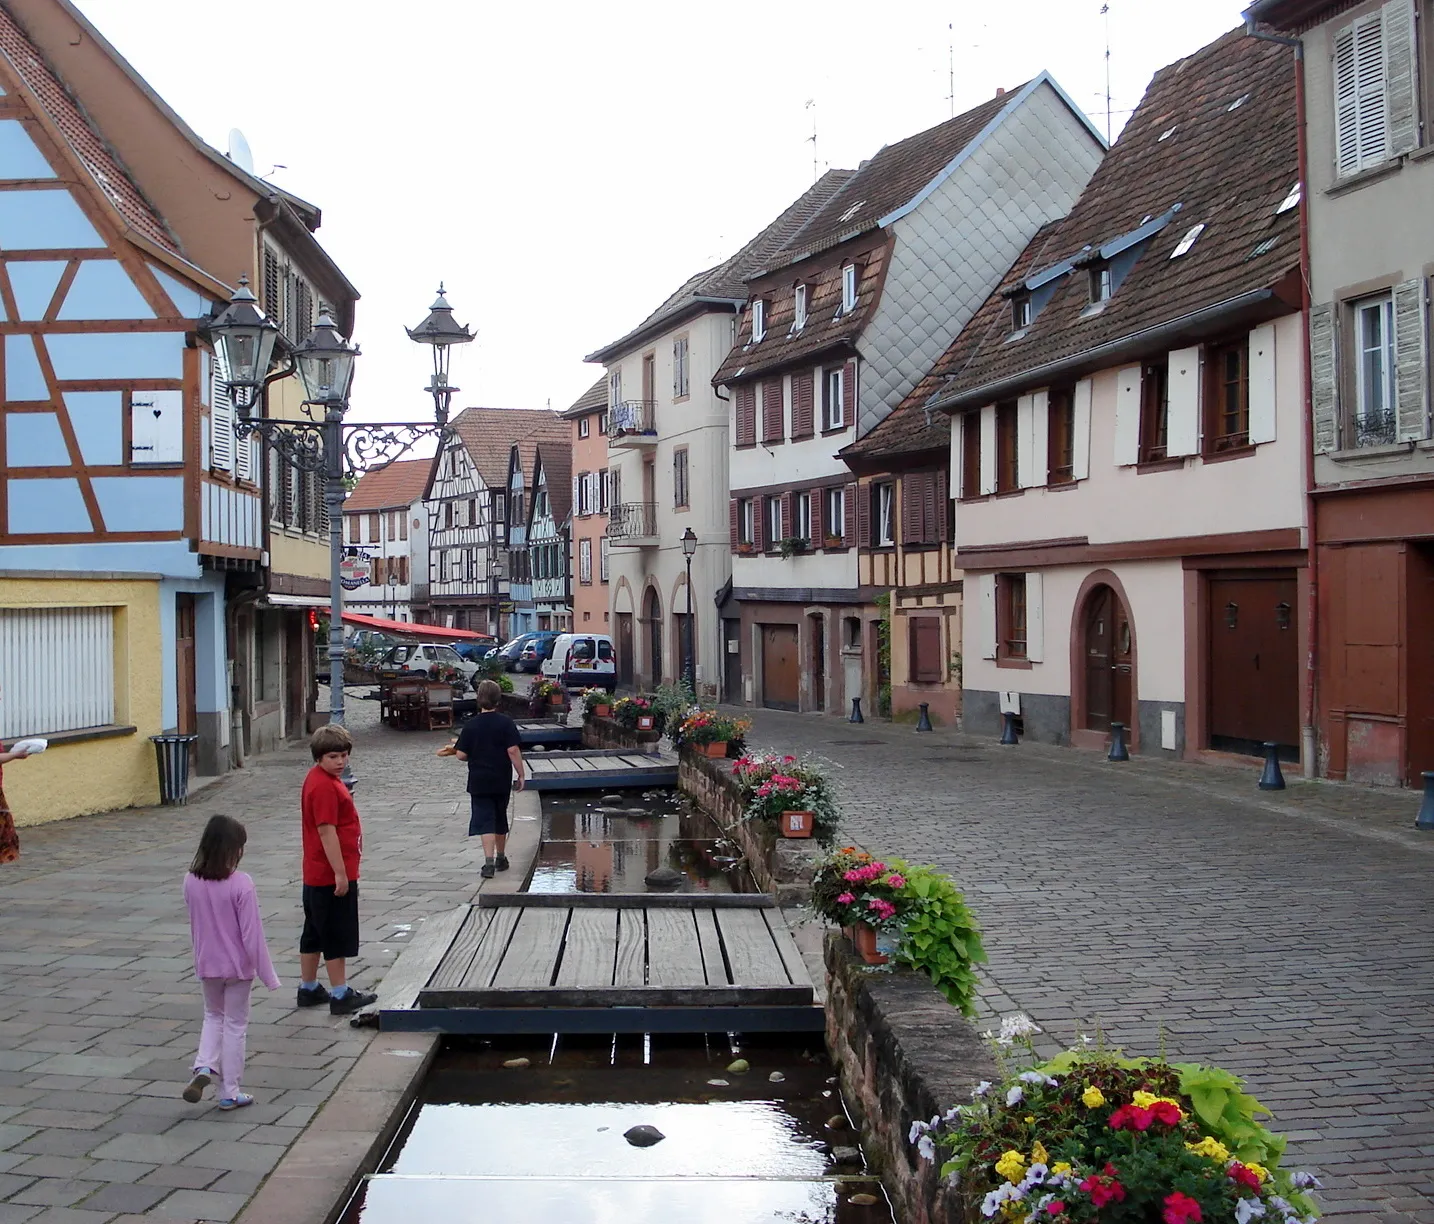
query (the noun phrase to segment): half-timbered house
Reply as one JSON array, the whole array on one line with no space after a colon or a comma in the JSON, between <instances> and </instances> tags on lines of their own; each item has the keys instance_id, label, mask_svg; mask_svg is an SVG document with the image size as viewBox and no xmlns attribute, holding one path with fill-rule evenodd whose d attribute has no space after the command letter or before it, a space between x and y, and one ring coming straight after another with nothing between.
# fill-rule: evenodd
<instances>
[{"instance_id":1,"label":"half-timbered house","mask_svg":"<svg viewBox=\"0 0 1434 1224\"><path fill-rule=\"evenodd\" d=\"M572 445L565 425L561 442L540 442L535 451L531 504L527 532L527 546L532 572L532 595L538 629L564 631L572 628L572 578L570 558L571 521L571 483Z\"/></svg>"},{"instance_id":2,"label":"half-timbered house","mask_svg":"<svg viewBox=\"0 0 1434 1224\"><path fill-rule=\"evenodd\" d=\"M367 580L345 591L345 609L365 615L399 621L416 621L415 608L425 606L428 598L428 508L422 497L434 462L430 459L400 460L363 476L346 499L343 512L345 553L365 559L368 567Z\"/></svg>"}]
</instances>

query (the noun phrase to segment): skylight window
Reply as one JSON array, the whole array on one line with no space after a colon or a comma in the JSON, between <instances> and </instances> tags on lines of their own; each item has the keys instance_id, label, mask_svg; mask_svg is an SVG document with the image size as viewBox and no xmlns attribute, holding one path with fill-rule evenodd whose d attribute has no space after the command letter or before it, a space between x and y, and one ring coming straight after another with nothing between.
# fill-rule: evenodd
<instances>
[{"instance_id":1,"label":"skylight window","mask_svg":"<svg viewBox=\"0 0 1434 1224\"><path fill-rule=\"evenodd\" d=\"M1278 244L1279 240L1278 235L1265 240L1258 244L1251 253L1250 258L1256 258L1269 252Z\"/></svg>"},{"instance_id":2,"label":"skylight window","mask_svg":"<svg viewBox=\"0 0 1434 1224\"><path fill-rule=\"evenodd\" d=\"M1240 108L1248 100L1251 94L1247 93L1235 99L1227 108L1227 113L1232 112Z\"/></svg>"},{"instance_id":3,"label":"skylight window","mask_svg":"<svg viewBox=\"0 0 1434 1224\"><path fill-rule=\"evenodd\" d=\"M1290 190L1277 209L1277 215L1282 214L1299 205L1302 198L1302 184L1297 182Z\"/></svg>"},{"instance_id":4,"label":"skylight window","mask_svg":"<svg viewBox=\"0 0 1434 1224\"><path fill-rule=\"evenodd\" d=\"M1177 131L1178 124L1172 126L1164 131L1158 138L1158 142L1163 142L1173 135Z\"/></svg>"},{"instance_id":5,"label":"skylight window","mask_svg":"<svg viewBox=\"0 0 1434 1224\"><path fill-rule=\"evenodd\" d=\"M1170 256L1173 259L1183 256L1191 249L1205 227L1205 223L1200 223L1188 229Z\"/></svg>"},{"instance_id":6,"label":"skylight window","mask_svg":"<svg viewBox=\"0 0 1434 1224\"><path fill-rule=\"evenodd\" d=\"M842 269L842 297L841 314L846 315L855 309L858 295L857 291L859 274L859 270L856 264L845 264Z\"/></svg>"},{"instance_id":7,"label":"skylight window","mask_svg":"<svg viewBox=\"0 0 1434 1224\"><path fill-rule=\"evenodd\" d=\"M761 298L753 300L751 309L752 331L752 343L758 343L763 340L766 332L766 325L767 303Z\"/></svg>"},{"instance_id":8,"label":"skylight window","mask_svg":"<svg viewBox=\"0 0 1434 1224\"><path fill-rule=\"evenodd\" d=\"M839 222L845 223L851 221L865 204L866 200L859 200L848 208L839 218Z\"/></svg>"},{"instance_id":9,"label":"skylight window","mask_svg":"<svg viewBox=\"0 0 1434 1224\"><path fill-rule=\"evenodd\" d=\"M794 289L794 318L791 330L793 334L800 331L805 327L807 316L807 285L798 283Z\"/></svg>"}]
</instances>

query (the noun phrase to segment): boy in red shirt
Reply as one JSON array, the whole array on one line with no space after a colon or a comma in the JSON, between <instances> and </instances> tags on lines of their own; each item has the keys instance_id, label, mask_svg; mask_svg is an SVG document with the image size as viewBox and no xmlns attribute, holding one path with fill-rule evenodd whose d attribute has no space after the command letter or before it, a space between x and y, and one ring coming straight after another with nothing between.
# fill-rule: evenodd
<instances>
[{"instance_id":1,"label":"boy in red shirt","mask_svg":"<svg viewBox=\"0 0 1434 1224\"><path fill-rule=\"evenodd\" d=\"M311 736L310 747L315 764L306 777L301 794L303 906L304 924L300 940L301 979L297 994L297 1006L306 1007L329 1003L331 1015L352 1014L376 1002L376 994L359 992L346 984L346 958L359 954L358 882L363 834L357 810L348 789L341 780L352 749L352 739L345 727L331 724L321 727ZM331 988L327 991L318 981L318 965L322 956Z\"/></svg>"}]
</instances>

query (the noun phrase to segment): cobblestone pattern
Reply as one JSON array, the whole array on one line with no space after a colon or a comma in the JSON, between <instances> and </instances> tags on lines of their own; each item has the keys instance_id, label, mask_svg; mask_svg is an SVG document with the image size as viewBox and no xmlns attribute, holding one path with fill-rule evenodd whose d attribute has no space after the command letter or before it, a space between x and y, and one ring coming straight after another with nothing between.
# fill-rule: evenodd
<instances>
[{"instance_id":1,"label":"cobblestone pattern","mask_svg":"<svg viewBox=\"0 0 1434 1224\"><path fill-rule=\"evenodd\" d=\"M1109 764L1100 755L1026 744L1011 749L946 731L920 735L905 727L763 711L749 739L754 747L812 752L826 759L841 786L850 837L871 849L937 864L961 882L983 923L989 956L984 1002L992 1014L1026 1010L1060 1045L1096 1027L1125 1050L1218 1063L1242 1075L1290 1139L1288 1162L1317 1170L1325 1181L1324 1205L1344 1223L1434 1224L1434 882L1434 836L1413 830L1417 795L1291 780L1286 793L1257 791L1258 762L1243 770L1155 761Z\"/></svg>"},{"instance_id":2,"label":"cobblestone pattern","mask_svg":"<svg viewBox=\"0 0 1434 1224\"><path fill-rule=\"evenodd\" d=\"M145 1215L175 1220L231 1221L342 1079L373 1035L322 1009L293 1010L300 914L298 793L310 757L304 748L263 757L184 807L115 813L22 829L22 860L0 870L0 1224L105 1224ZM349 967L355 985L371 988L423 918L467 901L478 887L482 848L469 842L461 765L432 755L448 733L395 732L377 727L377 703L350 702L366 846L360 887L363 952ZM257 1104L229 1113L181 1101L202 1015L180 886L204 823L216 811L234 815L247 824L249 839L243 866L256 880L268 938L283 987L272 994L256 983L244 1082Z\"/></svg>"}]
</instances>

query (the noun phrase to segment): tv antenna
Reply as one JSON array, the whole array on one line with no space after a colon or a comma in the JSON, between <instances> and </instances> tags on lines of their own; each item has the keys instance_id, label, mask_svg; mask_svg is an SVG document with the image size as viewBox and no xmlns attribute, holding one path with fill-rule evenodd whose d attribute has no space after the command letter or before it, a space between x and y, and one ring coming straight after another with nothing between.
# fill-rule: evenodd
<instances>
[{"instance_id":1,"label":"tv antenna","mask_svg":"<svg viewBox=\"0 0 1434 1224\"><path fill-rule=\"evenodd\" d=\"M948 97L950 117L954 118L955 95L954 88L954 23L948 23Z\"/></svg>"},{"instance_id":2,"label":"tv antenna","mask_svg":"<svg viewBox=\"0 0 1434 1224\"><path fill-rule=\"evenodd\" d=\"M803 108L812 111L812 135L807 139L812 145L813 182L815 183L819 177L817 120L815 99L807 99Z\"/></svg>"},{"instance_id":3,"label":"tv antenna","mask_svg":"<svg viewBox=\"0 0 1434 1224\"><path fill-rule=\"evenodd\" d=\"M1104 19L1105 35L1105 50L1104 54L1106 83L1105 94L1107 129L1107 145L1111 143L1112 133L1111 56L1109 3L1103 3L1100 12Z\"/></svg>"}]
</instances>

